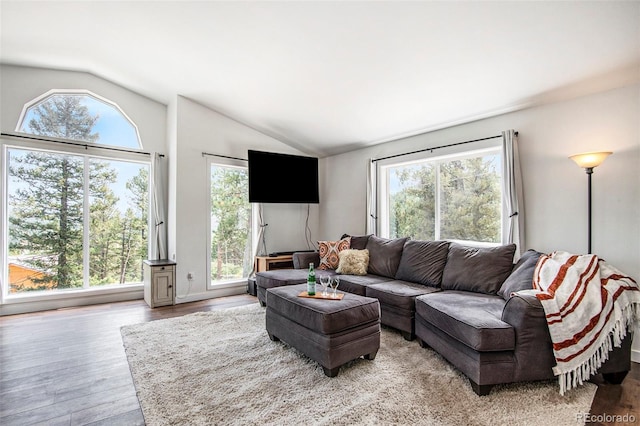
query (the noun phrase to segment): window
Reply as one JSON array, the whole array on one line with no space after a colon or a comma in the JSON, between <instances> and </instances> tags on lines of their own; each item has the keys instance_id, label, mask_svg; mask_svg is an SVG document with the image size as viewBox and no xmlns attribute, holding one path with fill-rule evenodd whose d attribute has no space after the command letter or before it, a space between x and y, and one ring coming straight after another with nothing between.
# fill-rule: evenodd
<instances>
[{"instance_id":1,"label":"window","mask_svg":"<svg viewBox=\"0 0 640 426\"><path fill-rule=\"evenodd\" d=\"M3 248L7 285L5 296L31 293L46 294L71 289L86 289L142 282L142 260L148 257L149 203L149 160L137 154L96 150L38 141L27 141L16 146L3 141L5 167L3 171L5 186L4 209L7 213L4 228ZM91 94L50 93L26 105L17 128L20 132L74 141L103 143L103 135L110 135L105 144L137 148L141 147L136 128L123 114L118 118L119 107Z\"/></svg>"},{"instance_id":2,"label":"window","mask_svg":"<svg viewBox=\"0 0 640 426\"><path fill-rule=\"evenodd\" d=\"M448 239L496 244L501 242L502 199L501 192L501 151L497 148L459 155L417 160L411 162L388 164L381 167L381 217L382 235L393 238L407 236L415 239L430 240Z\"/></svg>"},{"instance_id":3,"label":"window","mask_svg":"<svg viewBox=\"0 0 640 426\"><path fill-rule=\"evenodd\" d=\"M209 162L210 178L210 225L208 251L210 287L246 280L252 270L257 223L254 210L248 200L248 173L246 165L240 165L213 163Z\"/></svg>"},{"instance_id":4,"label":"window","mask_svg":"<svg viewBox=\"0 0 640 426\"><path fill-rule=\"evenodd\" d=\"M38 135L126 148L142 149L137 127L117 105L88 91L73 92L52 90L27 104L23 110L16 130L23 133Z\"/></svg>"}]
</instances>

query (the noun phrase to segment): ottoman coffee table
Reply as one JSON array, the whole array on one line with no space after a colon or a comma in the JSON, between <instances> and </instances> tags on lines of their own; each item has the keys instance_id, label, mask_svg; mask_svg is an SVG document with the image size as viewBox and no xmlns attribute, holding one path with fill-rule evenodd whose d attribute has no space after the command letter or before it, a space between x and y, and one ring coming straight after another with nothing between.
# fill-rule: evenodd
<instances>
[{"instance_id":1,"label":"ottoman coffee table","mask_svg":"<svg viewBox=\"0 0 640 426\"><path fill-rule=\"evenodd\" d=\"M380 307L377 299L346 293L341 300L331 300L302 297L298 296L306 290L306 284L271 288L267 290L266 329L271 340L276 341L280 340L295 348L321 365L327 377L336 377L342 365L361 356L370 360L374 359L380 346Z\"/></svg>"}]
</instances>

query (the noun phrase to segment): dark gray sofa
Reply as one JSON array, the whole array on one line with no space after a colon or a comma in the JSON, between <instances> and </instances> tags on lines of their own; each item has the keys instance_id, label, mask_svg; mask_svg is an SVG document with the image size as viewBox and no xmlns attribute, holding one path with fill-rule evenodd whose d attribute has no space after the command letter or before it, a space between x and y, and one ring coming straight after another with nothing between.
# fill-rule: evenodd
<instances>
[{"instance_id":1,"label":"dark gray sofa","mask_svg":"<svg viewBox=\"0 0 640 426\"><path fill-rule=\"evenodd\" d=\"M376 298L380 301L381 324L399 330L407 341L417 338L419 345L434 349L469 378L473 390L479 395L486 395L494 385L513 382L554 379L552 367L556 364L543 308L536 297L518 292L532 287L533 270L541 253L529 249L513 266L514 245L484 248L470 247L447 241L414 241L406 239L384 239L372 235L351 237L351 248L369 250L370 259L367 276L340 275L340 290ZM257 273L256 281L260 303L265 306L267 288L306 282L308 263L319 264L319 253L295 253L293 269ZM630 332L620 348L616 348L598 371L610 383L621 383L630 368L631 343L632 337ZM335 270L316 270L317 275L336 275Z\"/></svg>"}]
</instances>

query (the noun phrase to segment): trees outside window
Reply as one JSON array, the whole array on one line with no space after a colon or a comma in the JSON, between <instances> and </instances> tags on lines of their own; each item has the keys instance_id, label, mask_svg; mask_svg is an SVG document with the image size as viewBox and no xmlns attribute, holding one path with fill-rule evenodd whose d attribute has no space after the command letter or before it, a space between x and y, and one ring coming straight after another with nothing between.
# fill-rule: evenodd
<instances>
[{"instance_id":1,"label":"trees outside window","mask_svg":"<svg viewBox=\"0 0 640 426\"><path fill-rule=\"evenodd\" d=\"M251 271L253 262L252 247L252 208L248 200L248 173L246 168L215 164L210 165L210 204L211 210L210 227L210 279L213 284L227 282L247 277Z\"/></svg>"},{"instance_id":2,"label":"trees outside window","mask_svg":"<svg viewBox=\"0 0 640 426\"><path fill-rule=\"evenodd\" d=\"M501 243L501 172L499 151L493 150L488 152L431 160L425 160L405 164L387 165L382 168L385 181L383 199L382 219L383 233L392 238L408 236L414 239L431 240L447 239L493 243Z\"/></svg>"},{"instance_id":3,"label":"trees outside window","mask_svg":"<svg viewBox=\"0 0 640 426\"><path fill-rule=\"evenodd\" d=\"M62 138L69 140L87 142L104 145L138 149L142 148L136 126L116 104L89 92L83 91L72 93L52 90L26 105L16 130L25 133L48 137Z\"/></svg>"},{"instance_id":4,"label":"trees outside window","mask_svg":"<svg viewBox=\"0 0 640 426\"><path fill-rule=\"evenodd\" d=\"M5 178L7 183L7 240L9 293L21 293L30 291L55 290L137 282L142 282L142 262L147 256L149 164L135 161L126 161L45 149L28 149L21 147L8 147L6 151L7 167ZM36 135L96 143L102 138L96 128L100 116L83 103L83 98L77 95L65 96L50 96L35 106L29 108L20 129Z\"/></svg>"}]
</instances>

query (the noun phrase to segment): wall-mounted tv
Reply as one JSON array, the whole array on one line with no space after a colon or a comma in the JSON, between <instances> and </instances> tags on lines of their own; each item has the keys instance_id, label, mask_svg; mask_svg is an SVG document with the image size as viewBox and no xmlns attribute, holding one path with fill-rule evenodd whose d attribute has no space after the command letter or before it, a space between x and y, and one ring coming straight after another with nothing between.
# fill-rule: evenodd
<instances>
[{"instance_id":1,"label":"wall-mounted tv","mask_svg":"<svg viewBox=\"0 0 640 426\"><path fill-rule=\"evenodd\" d=\"M248 150L249 202L272 203L319 203L318 158L260 151Z\"/></svg>"}]
</instances>

